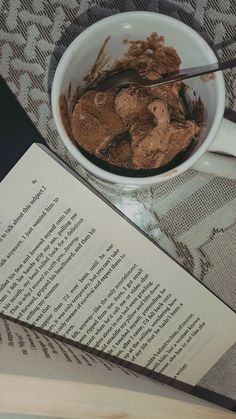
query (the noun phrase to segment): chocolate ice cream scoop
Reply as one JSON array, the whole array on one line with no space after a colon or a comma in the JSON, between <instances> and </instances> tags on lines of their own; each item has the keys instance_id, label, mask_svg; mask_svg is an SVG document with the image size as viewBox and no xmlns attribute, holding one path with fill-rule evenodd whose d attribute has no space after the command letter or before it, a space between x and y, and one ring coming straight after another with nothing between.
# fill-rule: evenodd
<instances>
[{"instance_id":1,"label":"chocolate ice cream scoop","mask_svg":"<svg viewBox=\"0 0 236 419\"><path fill-rule=\"evenodd\" d=\"M144 119L148 117L147 108L152 99L150 95L148 90L144 88L134 87L130 87L121 90L115 97L114 102L116 113L128 127L136 119Z\"/></svg>"},{"instance_id":2,"label":"chocolate ice cream scoop","mask_svg":"<svg viewBox=\"0 0 236 419\"><path fill-rule=\"evenodd\" d=\"M186 150L191 142L196 136L199 125L186 112L181 99L181 93L184 85L182 81L169 84L149 87L131 86L119 89L113 88L105 92L93 89L87 91L79 97L73 110L70 122L73 139L77 144L91 156L107 163L110 167L139 170L144 169L157 169L169 163L180 153ZM148 80L162 79L164 73L178 70L181 61L176 51L171 47L164 46L164 40L156 34L151 34L146 41L131 41L131 45L127 53L117 61L112 71L117 71L132 68L139 72L141 77Z\"/></svg>"},{"instance_id":3,"label":"chocolate ice cream scoop","mask_svg":"<svg viewBox=\"0 0 236 419\"><path fill-rule=\"evenodd\" d=\"M137 122L131 126L132 143L131 141L132 158L133 164L135 169L146 168L157 168L167 164L180 152L186 149L196 134L197 130L197 124L193 121L185 121L184 123L172 122L170 120L170 113L166 103L160 100L155 100L148 107L154 116L156 125L146 123L140 128L139 122Z\"/></svg>"},{"instance_id":4,"label":"chocolate ice cream scoop","mask_svg":"<svg viewBox=\"0 0 236 419\"><path fill-rule=\"evenodd\" d=\"M183 106L181 102L180 95L181 90L184 82L179 81L174 83L164 85L156 86L149 87L148 91L152 98L156 99L156 98L164 100L168 105L172 115L171 114L172 118L176 118L180 119L185 118ZM157 73L153 71L149 72L146 72L142 75L147 79L152 80L156 79L161 76Z\"/></svg>"},{"instance_id":5,"label":"chocolate ice cream scoop","mask_svg":"<svg viewBox=\"0 0 236 419\"><path fill-rule=\"evenodd\" d=\"M82 95L82 96L76 104L72 116L71 124L72 132L75 141L88 152L94 154L98 157L102 157L100 151L107 147L114 137L126 131L126 127L125 125L116 113L114 109L114 99L115 93L113 90L106 93L98 92L91 90Z\"/></svg>"}]
</instances>

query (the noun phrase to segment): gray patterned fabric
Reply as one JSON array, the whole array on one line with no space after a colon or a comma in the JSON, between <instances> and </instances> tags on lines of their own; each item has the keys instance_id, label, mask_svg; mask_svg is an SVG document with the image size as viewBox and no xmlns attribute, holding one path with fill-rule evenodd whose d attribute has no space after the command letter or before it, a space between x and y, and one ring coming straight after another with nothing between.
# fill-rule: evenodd
<instances>
[{"instance_id":1,"label":"gray patterned fabric","mask_svg":"<svg viewBox=\"0 0 236 419\"><path fill-rule=\"evenodd\" d=\"M230 42L236 39L236 7L235 0L162 0L52 0L48 1L36 0L0 0L0 72L50 146L55 150L76 170L149 235L176 260L232 308L236 310L236 182L206 175L191 170L164 185L127 192L106 185L96 180L74 162L63 147L56 131L52 116L50 104L50 92L52 80L58 61L67 47L78 34L93 23L105 17L116 13L135 10L148 10L170 15L185 22L201 34L214 47L220 58L232 58L236 53L236 43ZM205 388L227 396L236 399L236 346L229 350L198 384ZM225 75L227 90L227 107L236 112L236 73L232 71Z\"/></svg>"}]
</instances>

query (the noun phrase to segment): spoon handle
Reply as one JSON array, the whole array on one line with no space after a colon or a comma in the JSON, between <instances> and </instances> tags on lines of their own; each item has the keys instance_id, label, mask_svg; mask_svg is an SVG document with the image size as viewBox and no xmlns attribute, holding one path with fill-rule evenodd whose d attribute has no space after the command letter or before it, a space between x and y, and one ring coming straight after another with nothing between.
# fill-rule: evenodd
<instances>
[{"instance_id":1,"label":"spoon handle","mask_svg":"<svg viewBox=\"0 0 236 419\"><path fill-rule=\"evenodd\" d=\"M184 80L198 76L205 75L210 73L219 71L227 69L234 67L236 67L236 56L235 58L222 62L216 62L216 63L203 66L199 66L180 70L178 74L174 73L169 73L168 76L163 79L153 80L151 81L142 79L142 83L139 83L145 86L150 86L167 84L168 83L177 81Z\"/></svg>"}]
</instances>

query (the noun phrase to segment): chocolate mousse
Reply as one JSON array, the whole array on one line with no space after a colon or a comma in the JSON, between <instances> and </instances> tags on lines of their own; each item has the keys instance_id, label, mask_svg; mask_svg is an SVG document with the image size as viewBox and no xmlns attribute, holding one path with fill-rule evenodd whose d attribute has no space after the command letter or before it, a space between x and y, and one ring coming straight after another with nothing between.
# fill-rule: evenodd
<instances>
[{"instance_id":1,"label":"chocolate mousse","mask_svg":"<svg viewBox=\"0 0 236 419\"><path fill-rule=\"evenodd\" d=\"M184 83L180 82L155 87L144 87L132 86L120 89L113 88L106 92L99 91L99 86L95 89L89 89L79 97L74 107L70 121L72 137L74 142L89 154L113 166L131 169L148 169L159 168L169 163L181 152L185 151L197 135L199 128L199 122L190 117L181 98ZM112 71L118 71L125 68L136 68L142 77L150 80L160 78L171 72L179 69L181 61L175 49L164 45L164 39L153 32L145 41L138 41L132 42L128 52L121 57L113 66Z\"/></svg>"}]
</instances>

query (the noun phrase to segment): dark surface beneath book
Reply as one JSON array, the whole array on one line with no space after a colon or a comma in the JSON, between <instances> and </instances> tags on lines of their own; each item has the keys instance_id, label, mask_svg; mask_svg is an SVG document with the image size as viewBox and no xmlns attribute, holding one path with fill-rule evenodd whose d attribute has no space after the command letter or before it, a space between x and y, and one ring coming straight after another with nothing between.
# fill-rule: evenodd
<instances>
[{"instance_id":1,"label":"dark surface beneath book","mask_svg":"<svg viewBox=\"0 0 236 419\"><path fill-rule=\"evenodd\" d=\"M45 141L19 103L6 84L4 80L0 77L0 132L0 182L31 145L31 144L36 142L46 145Z\"/></svg>"}]
</instances>

